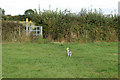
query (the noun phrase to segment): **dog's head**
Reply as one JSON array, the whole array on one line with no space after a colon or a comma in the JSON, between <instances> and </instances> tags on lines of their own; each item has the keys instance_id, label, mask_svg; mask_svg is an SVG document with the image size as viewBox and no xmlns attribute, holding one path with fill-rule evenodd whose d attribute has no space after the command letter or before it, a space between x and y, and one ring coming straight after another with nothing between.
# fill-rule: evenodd
<instances>
[{"instance_id":1,"label":"dog's head","mask_svg":"<svg viewBox=\"0 0 120 80\"><path fill-rule=\"evenodd\" d=\"M69 49L70 48L67 48L67 52Z\"/></svg>"}]
</instances>

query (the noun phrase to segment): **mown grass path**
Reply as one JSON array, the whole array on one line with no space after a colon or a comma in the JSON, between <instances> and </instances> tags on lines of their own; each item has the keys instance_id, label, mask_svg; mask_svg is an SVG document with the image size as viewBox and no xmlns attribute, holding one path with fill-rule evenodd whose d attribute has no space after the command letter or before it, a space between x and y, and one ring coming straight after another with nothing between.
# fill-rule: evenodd
<instances>
[{"instance_id":1,"label":"mown grass path","mask_svg":"<svg viewBox=\"0 0 120 80\"><path fill-rule=\"evenodd\" d=\"M6 78L117 78L118 76L118 43L116 42L108 42L110 43L104 42L100 42L98 43L89 43L85 44L81 43L58 43L42 44L32 43L28 43L14 44L16 43L8 44L3 44L2 51L3 65L3 77ZM72 57L68 57L66 52L66 48L69 47L72 51Z\"/></svg>"}]
</instances>

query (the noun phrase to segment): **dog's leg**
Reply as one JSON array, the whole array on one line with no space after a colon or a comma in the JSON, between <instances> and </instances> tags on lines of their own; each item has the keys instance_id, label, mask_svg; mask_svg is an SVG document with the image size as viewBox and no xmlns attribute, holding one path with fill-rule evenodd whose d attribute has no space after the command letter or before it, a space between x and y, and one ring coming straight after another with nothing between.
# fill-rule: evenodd
<instances>
[{"instance_id":1,"label":"dog's leg","mask_svg":"<svg viewBox=\"0 0 120 80\"><path fill-rule=\"evenodd\" d=\"M69 57L69 53L68 51L68 55Z\"/></svg>"}]
</instances>

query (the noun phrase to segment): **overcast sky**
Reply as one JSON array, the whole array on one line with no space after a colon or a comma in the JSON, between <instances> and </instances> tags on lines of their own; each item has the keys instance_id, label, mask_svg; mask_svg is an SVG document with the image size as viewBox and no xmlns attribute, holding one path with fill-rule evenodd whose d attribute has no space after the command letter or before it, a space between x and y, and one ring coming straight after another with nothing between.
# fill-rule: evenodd
<instances>
[{"instance_id":1,"label":"overcast sky","mask_svg":"<svg viewBox=\"0 0 120 80\"><path fill-rule=\"evenodd\" d=\"M78 12L82 9L81 8L91 9L91 6L94 10L94 8L98 9L101 8L104 14L108 14L112 12L110 11L116 12L117 14L118 10L118 1L120 1L120 0L0 0L0 7L4 9L5 9L5 13L7 14L16 15L20 14L24 14L25 10L30 9L38 9L39 4L42 11L42 9L49 9L49 5L51 5L51 9L53 10L57 9L55 8L61 9L63 10L67 8L68 9L72 11L73 12Z\"/></svg>"}]
</instances>

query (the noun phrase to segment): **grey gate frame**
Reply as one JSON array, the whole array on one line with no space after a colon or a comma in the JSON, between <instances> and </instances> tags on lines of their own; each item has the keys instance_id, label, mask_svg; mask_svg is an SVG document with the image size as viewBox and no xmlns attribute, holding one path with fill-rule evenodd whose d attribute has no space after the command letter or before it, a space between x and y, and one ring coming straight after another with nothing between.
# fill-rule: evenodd
<instances>
[{"instance_id":1,"label":"grey gate frame","mask_svg":"<svg viewBox=\"0 0 120 80\"><path fill-rule=\"evenodd\" d=\"M29 33L34 32L36 33L32 35L37 36L42 36L42 26L25 26L27 28L25 29L27 37ZM36 29L31 29L34 27Z\"/></svg>"}]
</instances>

